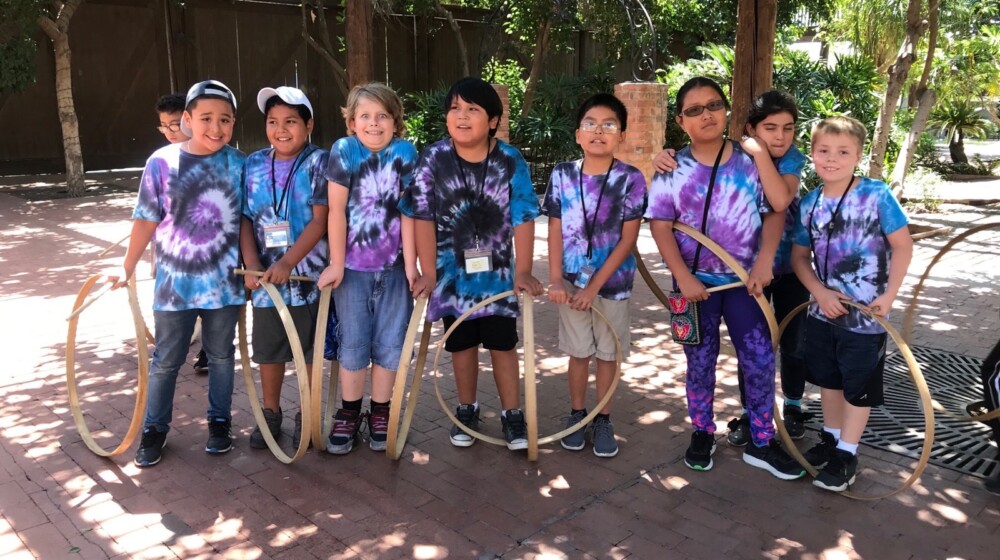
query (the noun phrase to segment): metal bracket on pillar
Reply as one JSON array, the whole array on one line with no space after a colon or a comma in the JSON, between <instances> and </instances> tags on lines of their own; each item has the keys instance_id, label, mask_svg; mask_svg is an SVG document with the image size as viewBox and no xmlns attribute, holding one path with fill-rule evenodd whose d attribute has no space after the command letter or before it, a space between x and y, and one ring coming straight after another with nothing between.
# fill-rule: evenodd
<instances>
[{"instance_id":1,"label":"metal bracket on pillar","mask_svg":"<svg viewBox=\"0 0 1000 560\"><path fill-rule=\"evenodd\" d=\"M656 33L650 15L641 0L617 0L626 17L627 25L630 38L630 59L632 63L632 75L635 82L651 82L655 73Z\"/></svg>"}]
</instances>

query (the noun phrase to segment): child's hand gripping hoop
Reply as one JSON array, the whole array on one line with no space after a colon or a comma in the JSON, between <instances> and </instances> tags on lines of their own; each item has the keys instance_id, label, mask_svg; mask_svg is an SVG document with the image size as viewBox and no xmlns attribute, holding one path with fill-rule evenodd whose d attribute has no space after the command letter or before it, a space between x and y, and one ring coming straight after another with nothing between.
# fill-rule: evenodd
<instances>
[{"instance_id":1,"label":"child's hand gripping hoop","mask_svg":"<svg viewBox=\"0 0 1000 560\"><path fill-rule=\"evenodd\" d=\"M80 313L108 290L102 290L85 302L85 300L99 282L106 278L99 274L88 278L79 291L73 306L73 312L68 318L68 326L66 346L66 382L68 393L69 406L77 429L85 445L95 454L102 457L109 457L117 455L128 449L141 431L145 413L148 378L149 356L147 342L153 345L153 339L146 326L139 307L134 277L129 279L127 286L128 299L134 324L136 348L138 353L138 381L133 412L127 432L118 445L110 450L106 450L96 443L86 422L81 407L76 378L75 358L76 346L76 334Z\"/></svg>"}]
</instances>

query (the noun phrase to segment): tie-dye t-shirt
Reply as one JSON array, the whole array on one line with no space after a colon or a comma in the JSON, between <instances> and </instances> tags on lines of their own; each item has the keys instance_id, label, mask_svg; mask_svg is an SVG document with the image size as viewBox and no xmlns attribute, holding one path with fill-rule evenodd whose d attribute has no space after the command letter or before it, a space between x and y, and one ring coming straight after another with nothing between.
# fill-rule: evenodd
<instances>
[{"instance_id":1,"label":"tie-dye t-shirt","mask_svg":"<svg viewBox=\"0 0 1000 560\"><path fill-rule=\"evenodd\" d=\"M785 217L785 225L782 236L775 258L773 272L776 275L792 273L791 262L791 252L795 226L800 205L800 198L797 192L786 210ZM774 161L777 170L780 175L794 175L800 179L807 160L797 147L793 146L781 157Z\"/></svg>"},{"instance_id":2,"label":"tie-dye t-shirt","mask_svg":"<svg viewBox=\"0 0 1000 560\"><path fill-rule=\"evenodd\" d=\"M245 155L229 145L210 155L194 155L181 150L181 144L172 144L155 151L147 161L141 180L137 202L132 218L159 223L153 236L156 272L153 307L154 311L178 311L192 309L213 309L245 303L243 281L232 272L239 266L239 240L242 199L242 179Z\"/></svg>"},{"instance_id":3,"label":"tie-dye t-shirt","mask_svg":"<svg viewBox=\"0 0 1000 560\"><path fill-rule=\"evenodd\" d=\"M405 191L399 206L402 213L415 219L435 221L437 237L437 282L428 307L428 320L434 321L446 316L459 316L482 300L513 288L514 273L513 248L513 227L535 220L539 213L538 199L533 189L527 164L517 149L499 140L485 161L476 163L460 162L449 138L426 147L422 152L414 174L413 186ZM492 271L467 274L464 253L466 249L474 249L477 232L480 240L480 249L492 251ZM474 314L473 318L492 315L516 318L518 311L517 298L509 297L494 303ZM485 168L486 178L482 180Z\"/></svg>"},{"instance_id":4,"label":"tie-dye t-shirt","mask_svg":"<svg viewBox=\"0 0 1000 560\"><path fill-rule=\"evenodd\" d=\"M598 271L621 239L623 222L641 219L646 204L646 181L641 172L634 167L616 159L609 174L583 175L583 204L581 204L581 160L558 164L552 172L542 207L542 214L561 220L563 247L562 265L564 278L571 283L575 281L582 267L588 264ZM635 257L631 253L599 291L599 297L611 300L625 300L630 297L636 268ZM588 232L591 228L591 259L587 258ZM607 181L602 198L601 191L606 177Z\"/></svg>"},{"instance_id":5,"label":"tie-dye t-shirt","mask_svg":"<svg viewBox=\"0 0 1000 560\"><path fill-rule=\"evenodd\" d=\"M282 258L298 239L305 228L313 219L313 205L327 206L327 185L324 174L328 152L308 144L296 159L274 160L272 180L272 152L270 148L258 151L248 156L245 168L245 200L242 211L244 216L252 222L257 251L265 270ZM323 236L293 269L292 274L317 279L327 264L329 251L326 236ZM315 283L291 280L277 287L286 305L300 306L317 302L319 293ZM290 233L288 247L266 248L265 227L273 224L277 221L288 221ZM274 303L264 289L253 291L252 299L254 307L273 307ZM290 180L288 175L294 172Z\"/></svg>"},{"instance_id":6,"label":"tie-dye t-shirt","mask_svg":"<svg viewBox=\"0 0 1000 560\"><path fill-rule=\"evenodd\" d=\"M347 241L344 267L355 271L376 272L402 265L401 218L398 205L401 192L412 183L412 172L417 160L417 152L411 143L395 137L385 148L374 154L353 135L337 140L331 149L326 174L327 179L349 189L347 205Z\"/></svg>"},{"instance_id":7,"label":"tie-dye t-shirt","mask_svg":"<svg viewBox=\"0 0 1000 560\"><path fill-rule=\"evenodd\" d=\"M755 261L759 247L763 213L772 211L765 197L753 159L733 142L733 151L730 158L719 166L708 216L706 234L733 256L748 272ZM701 231L712 166L701 164L691 154L689 146L676 153L677 167L672 173L655 173L650 190L646 217L652 220L678 221ZM739 281L737 275L720 259L703 247L696 274L700 281L709 286L717 286ZM685 234L675 231L674 235L682 256L688 267L692 267L698 243Z\"/></svg>"},{"instance_id":8,"label":"tie-dye t-shirt","mask_svg":"<svg viewBox=\"0 0 1000 560\"><path fill-rule=\"evenodd\" d=\"M818 277L825 285L846 295L856 302L867 304L883 293L887 287L891 249L886 236L907 225L908 218L886 184L869 178L861 178L860 182L848 191L834 222L833 217L841 197L822 197L822 186L803 197L795 233L795 244L812 248L814 269ZM849 313L833 320L825 319L817 304L809 307L808 314L857 333L880 333L885 332L878 323L854 308L848 308Z\"/></svg>"}]
</instances>

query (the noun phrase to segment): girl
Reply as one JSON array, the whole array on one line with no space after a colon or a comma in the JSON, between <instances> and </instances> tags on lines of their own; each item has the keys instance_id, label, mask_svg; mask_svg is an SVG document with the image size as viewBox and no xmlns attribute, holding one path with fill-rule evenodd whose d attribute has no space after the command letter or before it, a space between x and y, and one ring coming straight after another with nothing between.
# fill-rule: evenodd
<instances>
[{"instance_id":1,"label":"girl","mask_svg":"<svg viewBox=\"0 0 1000 560\"><path fill-rule=\"evenodd\" d=\"M369 448L379 452L386 448L391 392L413 303L410 292L417 277L412 220L401 215L397 207L400 194L412 181L412 170L418 156L415 148L401 137L404 132L402 104L394 91L383 84L373 83L352 88L342 112L350 135L337 141L332 147L326 172L330 199L329 235L331 254L330 265L320 276L319 286L332 285L339 322L337 332L342 407L337 411L326 449L331 454L346 454L351 451L365 418L369 419ZM361 412L368 366L372 367L372 386L369 413Z\"/></svg>"}]
</instances>

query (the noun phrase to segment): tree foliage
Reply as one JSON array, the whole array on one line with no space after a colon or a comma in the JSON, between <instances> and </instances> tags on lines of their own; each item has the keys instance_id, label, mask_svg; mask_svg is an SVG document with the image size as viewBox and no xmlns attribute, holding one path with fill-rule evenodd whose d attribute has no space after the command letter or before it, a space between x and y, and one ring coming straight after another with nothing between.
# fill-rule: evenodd
<instances>
[{"instance_id":1,"label":"tree foliage","mask_svg":"<svg viewBox=\"0 0 1000 560\"><path fill-rule=\"evenodd\" d=\"M8 93L21 91L35 82L35 74L34 61L39 46L33 36L37 30L37 18L44 12L42 3L37 0L0 0L0 14L4 15L0 27L0 92Z\"/></svg>"}]
</instances>

